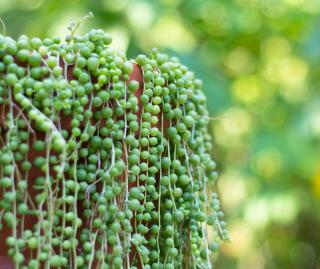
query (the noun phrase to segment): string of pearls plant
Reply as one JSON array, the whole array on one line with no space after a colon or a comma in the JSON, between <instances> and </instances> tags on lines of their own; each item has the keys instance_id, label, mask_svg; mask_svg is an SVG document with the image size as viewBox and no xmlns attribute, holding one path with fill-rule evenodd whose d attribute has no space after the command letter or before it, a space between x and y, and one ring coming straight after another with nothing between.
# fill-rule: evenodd
<instances>
[{"instance_id":1,"label":"string of pearls plant","mask_svg":"<svg viewBox=\"0 0 320 269\"><path fill-rule=\"evenodd\" d=\"M11 258L16 268L30 269L43 268L126 268L134 269L213 268L213 263L221 241L228 239L228 233L222 220L223 215L213 185L217 178L216 165L210 156L211 139L207 131L208 117L205 97L201 91L202 83L183 65L176 59L153 50L148 56L140 55L134 60L127 60L125 55L116 52L109 47L112 37L101 30L92 30L84 36L75 35L73 31L62 41L58 38L44 40L22 36L16 41L0 34L0 193L0 229L10 229L10 234L5 238L8 249L7 255ZM130 78L135 67L139 68L144 79L140 82Z\"/></svg>"}]
</instances>

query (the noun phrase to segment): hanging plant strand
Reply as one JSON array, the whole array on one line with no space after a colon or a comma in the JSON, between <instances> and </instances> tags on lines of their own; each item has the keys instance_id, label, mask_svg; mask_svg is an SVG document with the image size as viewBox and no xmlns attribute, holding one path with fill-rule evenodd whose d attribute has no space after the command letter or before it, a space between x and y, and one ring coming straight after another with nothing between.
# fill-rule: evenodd
<instances>
[{"instance_id":1,"label":"hanging plant strand","mask_svg":"<svg viewBox=\"0 0 320 269\"><path fill-rule=\"evenodd\" d=\"M115 268L145 269L204 268L211 269L221 241L229 240L218 198L213 185L217 178L216 165L210 156L211 148L211 138L207 131L208 121L206 99L201 90L202 84L189 70L176 59L154 50L148 56L140 55L133 61L109 48L112 37L101 30L92 30L84 36L70 35L63 42L58 38L44 40L22 36L16 41L0 34L0 223L1 233L8 235L0 240L5 241L8 256L16 268ZM142 79L134 79L135 70L142 75Z\"/></svg>"}]
</instances>

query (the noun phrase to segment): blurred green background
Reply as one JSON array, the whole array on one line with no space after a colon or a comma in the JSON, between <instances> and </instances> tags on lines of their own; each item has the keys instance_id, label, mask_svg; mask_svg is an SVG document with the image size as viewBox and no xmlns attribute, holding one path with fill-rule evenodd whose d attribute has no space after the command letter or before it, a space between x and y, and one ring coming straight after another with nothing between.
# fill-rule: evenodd
<instances>
[{"instance_id":1,"label":"blurred green background","mask_svg":"<svg viewBox=\"0 0 320 269\"><path fill-rule=\"evenodd\" d=\"M115 48L127 52L129 58L156 47L178 57L204 81L204 89L208 99L208 107L212 118L211 127L215 148L213 153L219 165L220 175L218 186L233 241L224 245L216 268L229 269L299 269L320 268L320 92L320 0L160 0L156 1L128 0L62 0L0 0L0 16L7 25L7 34L16 38L22 34L43 37L65 36L70 18L77 20L92 10L95 18L86 22L79 32L85 32L91 28L101 28L113 34Z\"/></svg>"}]
</instances>

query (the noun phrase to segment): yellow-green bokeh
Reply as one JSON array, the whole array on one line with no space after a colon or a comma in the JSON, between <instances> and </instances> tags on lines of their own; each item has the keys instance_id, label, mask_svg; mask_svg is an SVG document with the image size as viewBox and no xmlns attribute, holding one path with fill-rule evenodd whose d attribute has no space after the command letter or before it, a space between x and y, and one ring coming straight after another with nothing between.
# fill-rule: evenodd
<instances>
[{"instance_id":1,"label":"yellow-green bokeh","mask_svg":"<svg viewBox=\"0 0 320 269\"><path fill-rule=\"evenodd\" d=\"M69 19L77 20L90 11L94 12L94 18L85 22L78 32L83 33L92 28L101 28L111 33L114 39L113 48L125 52L131 57L155 47L178 57L203 80L211 118L210 127L215 146L213 150L220 174L218 188L233 241L223 246L216 268L231 269L297 269L320 268L320 202L320 26L320 1L314 0L143 0L0 0L0 16L5 22L8 35L16 37L22 34L44 37L65 36Z\"/></svg>"}]
</instances>

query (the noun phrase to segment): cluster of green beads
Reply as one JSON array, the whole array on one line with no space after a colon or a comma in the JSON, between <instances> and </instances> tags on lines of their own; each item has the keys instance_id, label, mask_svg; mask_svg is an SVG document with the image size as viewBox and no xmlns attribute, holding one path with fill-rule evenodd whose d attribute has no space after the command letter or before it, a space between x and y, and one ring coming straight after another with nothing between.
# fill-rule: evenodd
<instances>
[{"instance_id":1,"label":"cluster of green beads","mask_svg":"<svg viewBox=\"0 0 320 269\"><path fill-rule=\"evenodd\" d=\"M211 139L207 132L208 118L205 98L201 90L201 81L175 59L154 50L149 56L140 55L133 61L128 61L124 55L116 52L109 47L112 37L101 30L92 30L84 36L70 35L63 42L58 38L43 40L21 36L17 41L0 35L0 224L0 228L10 227L11 235L6 238L8 253L16 268L30 269L43 268L119 268L135 269L212 268L214 257L222 240L227 240L228 236L217 196L212 187L216 179L215 163L210 157ZM144 75L141 83L130 78L135 63ZM32 228L25 225L28 218L33 220ZM34 179L30 176L35 170L37 175Z\"/></svg>"}]
</instances>

